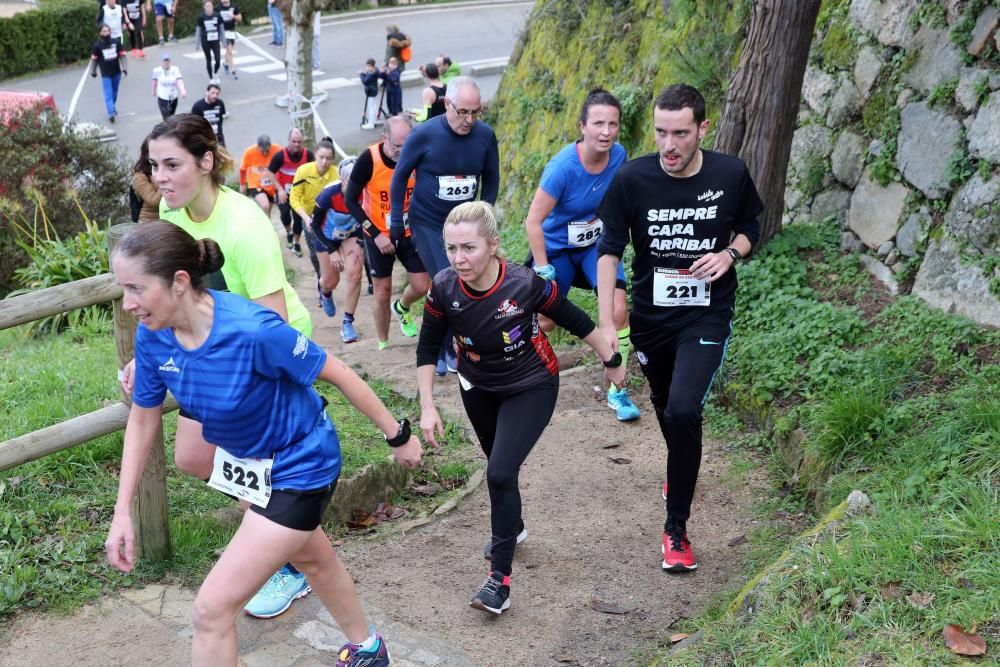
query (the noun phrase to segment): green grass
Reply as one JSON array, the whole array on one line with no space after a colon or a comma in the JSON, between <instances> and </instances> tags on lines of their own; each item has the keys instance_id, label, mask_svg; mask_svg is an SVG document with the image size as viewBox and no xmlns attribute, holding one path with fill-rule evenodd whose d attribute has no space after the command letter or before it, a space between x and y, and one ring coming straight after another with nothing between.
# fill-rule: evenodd
<instances>
[{"instance_id":1,"label":"green grass","mask_svg":"<svg viewBox=\"0 0 1000 667\"><path fill-rule=\"evenodd\" d=\"M940 636L946 623L982 629L990 657L1000 653L1000 523L996 520L1000 499L1000 370L994 360L1000 347L999 333L979 328L967 320L933 311L916 298L902 297L878 309L864 310L859 303L872 295L852 271L853 258L839 257L832 228L792 226L770 243L751 264L741 269L741 295L728 371L731 389L758 404L770 403L775 432L740 434L732 420L716 419L725 436L735 438L741 456L763 456L776 491L753 509L760 525L748 533L751 547L747 576L768 567L769 578L757 591L752 615L732 612L735 591L717 601L700 617L684 621L681 630L705 632L701 640L683 651L658 650L654 661L674 665L731 664L958 664ZM822 515L841 502L853 488L863 490L872 500L874 512L831 525L816 538L792 539L779 517L800 513ZM778 465L773 436L803 428L805 463L795 479ZM933 594L929 604L921 608L906 597Z\"/></svg>"},{"instance_id":2,"label":"green grass","mask_svg":"<svg viewBox=\"0 0 1000 667\"><path fill-rule=\"evenodd\" d=\"M229 498L209 489L203 482L180 472L172 465L175 412L164 419L172 559L161 563L140 562L136 570L127 576L105 565L103 546L117 492L122 433L116 433L0 473L0 621L13 613L34 608L67 612L108 590L163 579L191 586L197 585L214 562L216 551L226 545L235 528L232 522L223 519L216 511L233 506ZM58 336L27 338L22 328L0 332L0 442L78 416L119 400L116 378L117 362L113 339L105 327L73 328ZM381 433L333 388L323 384L320 391L331 401L328 409L340 436L344 465L341 476L347 477L368 463L385 460L389 453ZM461 429L449 424L443 448L428 458L428 468L420 470L420 476L447 481L438 497L420 500L425 503L441 502L451 488L462 483L474 467L474 453ZM395 415L418 416L417 404L401 398L379 381L368 382Z\"/></svg>"}]
</instances>

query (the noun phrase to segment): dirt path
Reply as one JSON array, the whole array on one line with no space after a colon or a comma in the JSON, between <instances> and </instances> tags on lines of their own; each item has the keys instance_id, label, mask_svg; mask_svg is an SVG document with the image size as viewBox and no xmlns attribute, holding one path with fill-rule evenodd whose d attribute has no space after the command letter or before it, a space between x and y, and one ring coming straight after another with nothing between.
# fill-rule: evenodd
<instances>
[{"instance_id":1,"label":"dirt path","mask_svg":"<svg viewBox=\"0 0 1000 667\"><path fill-rule=\"evenodd\" d=\"M552 421L523 468L520 480L528 539L515 554L510 610L495 620L467 606L488 571L481 547L489 540L489 500L485 484L443 520L381 543L355 542L339 550L360 587L365 602L395 615L400 622L431 632L482 665L551 665L572 660L585 665L632 665L634 652L650 641L670 636L669 624L702 608L708 598L735 583L746 546L729 547L728 541L748 530L750 498L744 490L722 484L728 466L720 443L708 442L690 530L700 561L700 570L680 576L661 571L659 546L664 512L659 490L665 466L664 445L644 389L634 397L644 414L636 423L620 424L594 387L602 384L602 369L592 365L562 372L559 401ZM390 381L405 393L416 395L415 340L403 338L394 322L390 348L378 353L367 311L370 297L362 296L358 343L332 348L357 369ZM465 422L455 376L436 379L435 393L440 409ZM320 313L313 316L318 340L336 338L341 318L328 319ZM617 605L627 614L603 614L587 606L592 598ZM317 298L302 290L310 308ZM628 459L630 463L613 463L611 457Z\"/></svg>"},{"instance_id":2,"label":"dirt path","mask_svg":"<svg viewBox=\"0 0 1000 667\"><path fill-rule=\"evenodd\" d=\"M671 635L670 624L702 609L711 596L737 584L746 546L728 546L729 540L748 531L750 492L726 476L729 468L721 443L708 441L690 531L701 568L685 575L666 574L659 566L663 511L660 488L665 463L664 446L644 390L634 396L643 418L627 425L617 422L594 387L601 384L602 371L594 365L569 369L562 374L559 400L553 420L523 468L520 479L528 537L515 556L510 610L495 620L467 605L488 571L481 549L489 537L489 504L485 483L443 519L412 531L379 540L349 541L339 551L359 586L365 606L382 622L391 649L394 639L388 628L396 629L401 644L428 646L455 658L439 662L406 657L395 664L550 665L626 665L641 662L637 652ZM15 621L0 652L0 665L173 664L188 651L190 631L185 615L190 591L165 614L162 599L168 593L161 593L149 618L121 606L123 595L113 596L66 619L27 614ZM300 279L299 294L313 315L316 340L357 369L390 382L404 393L415 395L415 339L404 339L394 321L388 350L376 351L370 296L362 296L356 319L361 341L347 346L339 341L340 317L328 318L319 310L313 281ZM303 657L303 650L325 648L308 638L311 618L324 616L312 595L283 616L268 622L240 619L241 649L257 656L246 665L319 665L315 657ZM439 410L464 421L454 375L435 380ZM312 275L306 260L285 257L300 276ZM592 598L616 606L621 613L602 613L590 607Z\"/></svg>"}]
</instances>

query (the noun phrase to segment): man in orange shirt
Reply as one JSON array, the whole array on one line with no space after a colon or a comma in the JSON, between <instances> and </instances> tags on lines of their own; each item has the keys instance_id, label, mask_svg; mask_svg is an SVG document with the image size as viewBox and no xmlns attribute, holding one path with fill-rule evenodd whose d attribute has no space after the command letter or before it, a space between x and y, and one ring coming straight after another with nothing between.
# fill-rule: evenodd
<instances>
[{"instance_id":1,"label":"man in orange shirt","mask_svg":"<svg viewBox=\"0 0 1000 667\"><path fill-rule=\"evenodd\" d=\"M414 337L419 333L408 308L428 290L430 279L406 228L404 238L394 245L388 235L389 187L396 164L411 129L408 117L394 116L387 119L383 127L382 141L372 145L358 157L344 190L346 204L353 217L360 222L364 231L365 250L374 286L374 304L373 308L379 351L387 347L390 316L390 307L399 319L401 331L405 336ZM400 298L391 302L393 265L398 260L408 273L408 284ZM404 216L408 207L414 179L411 175L404 202Z\"/></svg>"},{"instance_id":2,"label":"man in orange shirt","mask_svg":"<svg viewBox=\"0 0 1000 667\"><path fill-rule=\"evenodd\" d=\"M269 135L260 135L255 146L250 146L244 151L239 171L240 185L240 192L247 195L254 200L269 218L272 204L276 201L276 191L277 178L269 169L271 159L283 149L280 145L272 144Z\"/></svg>"}]
</instances>

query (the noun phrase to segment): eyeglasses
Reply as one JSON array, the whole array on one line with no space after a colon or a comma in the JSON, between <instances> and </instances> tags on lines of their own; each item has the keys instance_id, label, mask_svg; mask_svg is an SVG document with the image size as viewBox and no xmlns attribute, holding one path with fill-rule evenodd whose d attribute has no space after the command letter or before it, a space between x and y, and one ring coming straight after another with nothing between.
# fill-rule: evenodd
<instances>
[{"instance_id":1,"label":"eyeglasses","mask_svg":"<svg viewBox=\"0 0 1000 667\"><path fill-rule=\"evenodd\" d=\"M475 119L482 115L483 111L482 107L474 109L462 109L458 108L449 100L451 107L457 116L462 119L469 118Z\"/></svg>"}]
</instances>

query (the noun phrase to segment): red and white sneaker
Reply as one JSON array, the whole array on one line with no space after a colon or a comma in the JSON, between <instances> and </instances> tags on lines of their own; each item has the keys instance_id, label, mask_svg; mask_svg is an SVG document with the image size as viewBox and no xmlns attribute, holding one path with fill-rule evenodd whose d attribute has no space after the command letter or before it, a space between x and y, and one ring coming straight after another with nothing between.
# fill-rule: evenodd
<instances>
[{"instance_id":1,"label":"red and white sneaker","mask_svg":"<svg viewBox=\"0 0 1000 667\"><path fill-rule=\"evenodd\" d=\"M668 482L664 479L662 486L662 499L666 502L668 498Z\"/></svg>"},{"instance_id":2,"label":"red and white sneaker","mask_svg":"<svg viewBox=\"0 0 1000 667\"><path fill-rule=\"evenodd\" d=\"M697 565L691 544L684 530L672 530L668 532L664 532L662 538L662 550L663 556L662 569L675 572L682 572L697 569Z\"/></svg>"}]
</instances>

